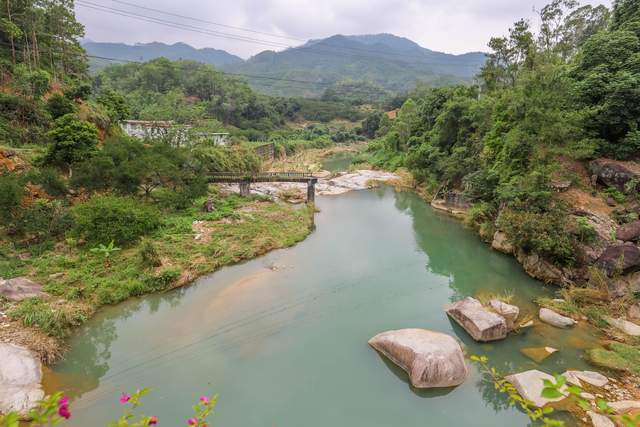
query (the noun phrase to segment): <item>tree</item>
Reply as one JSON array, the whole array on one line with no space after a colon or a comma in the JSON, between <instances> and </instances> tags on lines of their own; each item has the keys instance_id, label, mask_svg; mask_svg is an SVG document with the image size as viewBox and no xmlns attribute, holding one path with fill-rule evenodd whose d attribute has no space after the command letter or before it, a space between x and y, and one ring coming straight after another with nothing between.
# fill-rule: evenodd
<instances>
[{"instance_id":1,"label":"tree","mask_svg":"<svg viewBox=\"0 0 640 427\"><path fill-rule=\"evenodd\" d=\"M105 89L100 93L96 99L97 102L105 107L111 120L114 122L119 122L130 117L131 113L129 106L124 96L119 93L109 89Z\"/></svg>"},{"instance_id":2,"label":"tree","mask_svg":"<svg viewBox=\"0 0 640 427\"><path fill-rule=\"evenodd\" d=\"M72 174L72 165L92 155L95 151L98 144L98 131L94 124L79 119L73 114L67 114L55 120L54 128L47 134L52 141L44 163L67 167L70 177Z\"/></svg>"}]
</instances>

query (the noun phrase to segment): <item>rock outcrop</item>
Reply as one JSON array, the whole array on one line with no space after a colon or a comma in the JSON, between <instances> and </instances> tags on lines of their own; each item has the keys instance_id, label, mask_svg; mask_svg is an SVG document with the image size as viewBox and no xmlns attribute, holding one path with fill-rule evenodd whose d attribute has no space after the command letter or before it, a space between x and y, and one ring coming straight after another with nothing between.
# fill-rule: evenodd
<instances>
[{"instance_id":1,"label":"rock outcrop","mask_svg":"<svg viewBox=\"0 0 640 427\"><path fill-rule=\"evenodd\" d=\"M562 315L552 310L545 308L540 308L539 315L540 320L546 323L559 328L566 328L574 326L577 322L570 318Z\"/></svg>"},{"instance_id":2,"label":"rock outcrop","mask_svg":"<svg viewBox=\"0 0 640 427\"><path fill-rule=\"evenodd\" d=\"M28 298L41 297L46 295L42 290L42 285L32 281L25 277L16 277L16 278L5 280L0 280L0 296L11 301L17 302Z\"/></svg>"},{"instance_id":3,"label":"rock outcrop","mask_svg":"<svg viewBox=\"0 0 640 427\"><path fill-rule=\"evenodd\" d=\"M630 193L637 190L637 186L630 186L633 180L637 180L640 176L637 170L624 162L608 159L597 159L589 163L589 170L595 178L596 182L609 187L614 187L620 191L626 193Z\"/></svg>"},{"instance_id":4,"label":"rock outcrop","mask_svg":"<svg viewBox=\"0 0 640 427\"><path fill-rule=\"evenodd\" d=\"M573 274L569 269L561 268L546 260L537 254L533 253L529 254L522 250L518 250L516 253L516 257L527 273L532 277L549 284L556 284L569 286L574 284Z\"/></svg>"},{"instance_id":5,"label":"rock outcrop","mask_svg":"<svg viewBox=\"0 0 640 427\"><path fill-rule=\"evenodd\" d=\"M640 221L636 221L629 223L622 226L616 231L616 238L625 242L630 241L637 241L640 237Z\"/></svg>"},{"instance_id":6,"label":"rock outcrop","mask_svg":"<svg viewBox=\"0 0 640 427\"><path fill-rule=\"evenodd\" d=\"M44 398L44 393L40 385L42 377L42 368L41 363L38 358L27 349L12 344L0 343L0 413L16 412L24 417L31 409L33 409L38 401Z\"/></svg>"},{"instance_id":7,"label":"rock outcrop","mask_svg":"<svg viewBox=\"0 0 640 427\"><path fill-rule=\"evenodd\" d=\"M370 345L408 373L412 385L417 388L453 387L462 384L468 376L468 371L463 352L459 342L451 336L441 333L423 329L401 329L381 333L368 340Z\"/></svg>"},{"instance_id":8,"label":"rock outcrop","mask_svg":"<svg viewBox=\"0 0 640 427\"><path fill-rule=\"evenodd\" d=\"M474 338L474 340L483 342L504 339L509 331L505 318L498 314L487 309L477 300L471 296L464 299L445 306L446 313L454 320Z\"/></svg>"},{"instance_id":9,"label":"rock outcrop","mask_svg":"<svg viewBox=\"0 0 640 427\"><path fill-rule=\"evenodd\" d=\"M506 380L513 385L522 397L530 401L535 405L539 407L542 407L552 402L556 402L564 399L565 397L561 397L552 399L546 398L541 396L544 385L543 380L547 380L555 382L554 378L548 374L538 370L530 370L524 372L515 374L505 377Z\"/></svg>"},{"instance_id":10,"label":"rock outcrop","mask_svg":"<svg viewBox=\"0 0 640 427\"><path fill-rule=\"evenodd\" d=\"M491 245L493 249L506 254L512 254L514 250L513 245L507 240L506 234L500 231L496 231L493 236L493 241L492 239Z\"/></svg>"},{"instance_id":11,"label":"rock outcrop","mask_svg":"<svg viewBox=\"0 0 640 427\"><path fill-rule=\"evenodd\" d=\"M636 246L629 243L613 245L606 248L595 264L604 270L610 276L616 273L626 274L640 270L640 249Z\"/></svg>"}]
</instances>

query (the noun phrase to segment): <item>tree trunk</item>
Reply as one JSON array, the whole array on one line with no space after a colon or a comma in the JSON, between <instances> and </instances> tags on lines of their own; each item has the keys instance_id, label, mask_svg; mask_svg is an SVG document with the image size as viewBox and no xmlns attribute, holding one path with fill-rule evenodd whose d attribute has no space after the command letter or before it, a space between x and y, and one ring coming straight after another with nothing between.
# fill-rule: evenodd
<instances>
[{"instance_id":1,"label":"tree trunk","mask_svg":"<svg viewBox=\"0 0 640 427\"><path fill-rule=\"evenodd\" d=\"M15 66L16 63L16 57L15 46L13 36L11 33L9 36L10 40L12 55L12 61ZM7 15L10 22L12 23L10 0L6 0L7 8Z\"/></svg>"}]
</instances>

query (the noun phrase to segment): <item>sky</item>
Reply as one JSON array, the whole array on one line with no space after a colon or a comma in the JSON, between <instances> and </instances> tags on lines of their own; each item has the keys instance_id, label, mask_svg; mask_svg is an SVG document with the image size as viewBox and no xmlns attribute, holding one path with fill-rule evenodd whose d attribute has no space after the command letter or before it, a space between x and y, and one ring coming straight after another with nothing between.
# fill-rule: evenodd
<instances>
[{"instance_id":1,"label":"sky","mask_svg":"<svg viewBox=\"0 0 640 427\"><path fill-rule=\"evenodd\" d=\"M305 40L322 38L337 34L366 34L389 33L408 38L429 49L458 54L473 51L487 51L487 43L492 36L505 35L511 24L521 18L526 18L536 25L536 12L551 0L236 0L232 1L210 0L76 0L77 17L85 26L87 39L103 42L145 43L155 41L167 43L183 42L198 48L209 47L221 49L245 58L265 50L278 50L302 44ZM612 0L582 0L583 4L604 4L610 7ZM135 19L123 14L138 14ZM148 20L161 20L165 25Z\"/></svg>"}]
</instances>

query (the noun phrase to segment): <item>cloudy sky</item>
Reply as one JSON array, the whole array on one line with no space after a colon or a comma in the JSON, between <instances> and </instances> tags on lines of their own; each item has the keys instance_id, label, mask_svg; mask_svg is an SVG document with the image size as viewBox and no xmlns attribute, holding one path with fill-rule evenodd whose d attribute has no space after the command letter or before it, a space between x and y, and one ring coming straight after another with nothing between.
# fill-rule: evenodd
<instances>
[{"instance_id":1,"label":"cloudy sky","mask_svg":"<svg viewBox=\"0 0 640 427\"><path fill-rule=\"evenodd\" d=\"M77 17L86 26L86 37L91 40L130 43L159 41L164 43L184 42L199 48L208 47L222 49L245 58L266 49L280 50L286 47L301 44L305 39L326 37L335 34L357 34L390 33L409 38L430 49L452 53L486 50L486 44L491 36L504 34L512 23L520 18L528 18L535 24L536 12L550 0L237 0L231 1L211 0L76 0ZM583 3L611 5L611 0L583 0Z\"/></svg>"}]
</instances>

